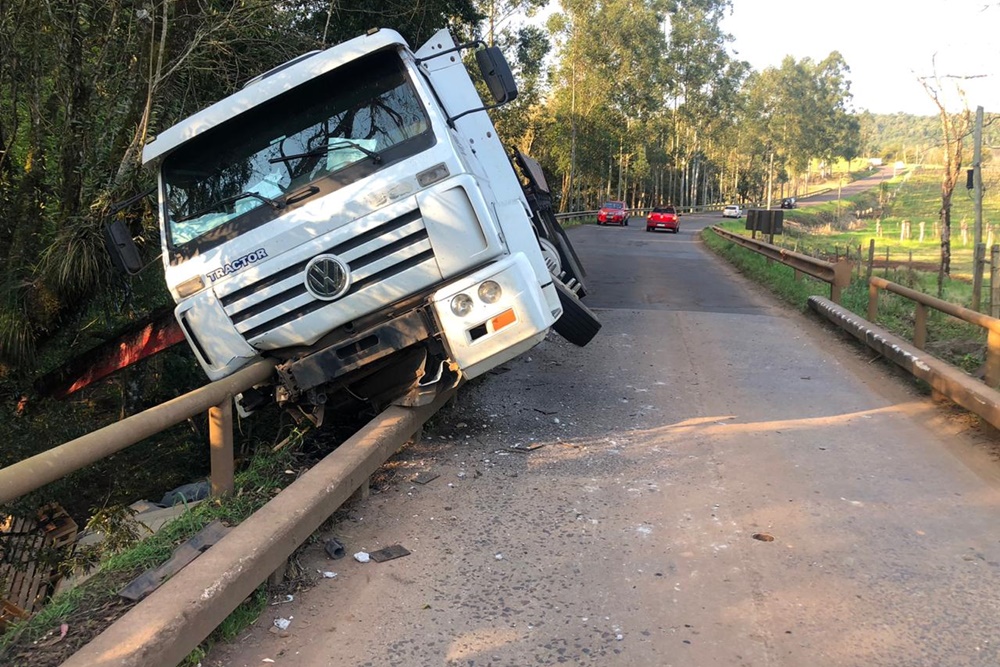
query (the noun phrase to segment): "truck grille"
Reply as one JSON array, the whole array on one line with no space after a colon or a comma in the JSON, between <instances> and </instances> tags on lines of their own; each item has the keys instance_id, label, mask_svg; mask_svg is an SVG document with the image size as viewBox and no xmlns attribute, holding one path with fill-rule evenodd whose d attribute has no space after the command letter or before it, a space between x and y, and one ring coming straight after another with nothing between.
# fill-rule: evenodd
<instances>
[{"instance_id":1,"label":"truck grille","mask_svg":"<svg viewBox=\"0 0 1000 667\"><path fill-rule=\"evenodd\" d=\"M297 337L313 338L384 305L424 289L440 281L441 276L419 209L369 228L371 224L363 218L312 241L304 248L294 249L286 255L295 257L295 262L267 275L268 268L280 266L280 256L259 266L266 276L256 272L250 281L234 279L215 287L221 302L237 329L253 345L267 349L312 342ZM314 298L305 288L305 267L311 259L319 254L335 254L348 264L353 281L347 293L335 301L325 301ZM321 320L303 326L291 326L322 311Z\"/></svg>"}]
</instances>

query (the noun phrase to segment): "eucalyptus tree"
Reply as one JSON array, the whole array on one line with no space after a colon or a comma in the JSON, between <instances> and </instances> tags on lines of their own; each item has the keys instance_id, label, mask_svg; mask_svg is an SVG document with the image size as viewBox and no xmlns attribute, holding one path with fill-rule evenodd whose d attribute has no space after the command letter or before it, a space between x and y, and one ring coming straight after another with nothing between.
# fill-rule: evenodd
<instances>
[{"instance_id":1,"label":"eucalyptus tree","mask_svg":"<svg viewBox=\"0 0 1000 667\"><path fill-rule=\"evenodd\" d=\"M617 156L617 164L611 167L617 195L624 196L645 169L643 126L660 104L664 72L660 65L665 43L660 26L663 18L663 4L658 0L565 0L562 12L551 16L548 25L555 44L558 58L549 105L552 135L547 138L558 170L563 174L562 208L570 206L570 198L587 189L593 191L605 178L606 161L580 161L578 153L584 150L593 155ZM586 137L580 131L584 125L599 131Z\"/></svg>"},{"instance_id":2,"label":"eucalyptus tree","mask_svg":"<svg viewBox=\"0 0 1000 667\"><path fill-rule=\"evenodd\" d=\"M698 182L704 182L709 165L704 160L710 138L721 129L717 122L721 104L724 108L729 105L724 95L738 87L743 67L734 66L725 46L732 38L722 30L721 22L731 5L730 0L670 0L665 3L666 14L667 44L663 65L666 84L661 92L670 114L673 127L669 151L674 161L672 173L678 180L671 185L671 190L678 203L695 203Z\"/></svg>"},{"instance_id":3,"label":"eucalyptus tree","mask_svg":"<svg viewBox=\"0 0 1000 667\"><path fill-rule=\"evenodd\" d=\"M836 157L855 158L859 152L860 128L849 107L851 98L847 66L839 53L833 52L819 64L808 58L798 61L787 55L779 68L768 68L747 80L748 113L745 119L747 129L755 136L754 141L766 152L768 161L768 182L795 180L799 174L807 173L811 158L830 160ZM768 185L768 200L773 195L773 186Z\"/></svg>"}]
</instances>

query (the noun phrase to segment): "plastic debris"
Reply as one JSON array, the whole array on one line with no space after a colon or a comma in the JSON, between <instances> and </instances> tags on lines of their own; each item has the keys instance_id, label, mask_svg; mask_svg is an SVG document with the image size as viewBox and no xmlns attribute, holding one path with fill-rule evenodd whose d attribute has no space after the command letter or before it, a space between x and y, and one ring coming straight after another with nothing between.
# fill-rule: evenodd
<instances>
[{"instance_id":1,"label":"plastic debris","mask_svg":"<svg viewBox=\"0 0 1000 667\"><path fill-rule=\"evenodd\" d=\"M272 607L277 605L289 603L294 600L294 596L288 593L283 600L279 600L271 604Z\"/></svg>"},{"instance_id":2,"label":"plastic debris","mask_svg":"<svg viewBox=\"0 0 1000 667\"><path fill-rule=\"evenodd\" d=\"M502 553L498 553L495 555L495 559L498 560L498 561L503 559L503 555Z\"/></svg>"},{"instance_id":3,"label":"plastic debris","mask_svg":"<svg viewBox=\"0 0 1000 667\"><path fill-rule=\"evenodd\" d=\"M331 537L325 541L324 546L325 551L331 559L338 559L343 558L346 554L344 546L337 538Z\"/></svg>"},{"instance_id":4,"label":"plastic debris","mask_svg":"<svg viewBox=\"0 0 1000 667\"><path fill-rule=\"evenodd\" d=\"M336 578L338 573L330 571L325 571L323 572L322 573L322 577L328 579Z\"/></svg>"},{"instance_id":5,"label":"plastic debris","mask_svg":"<svg viewBox=\"0 0 1000 667\"><path fill-rule=\"evenodd\" d=\"M365 563L369 562L370 558L369 553L362 551L354 554L354 559L361 563Z\"/></svg>"},{"instance_id":6,"label":"plastic debris","mask_svg":"<svg viewBox=\"0 0 1000 667\"><path fill-rule=\"evenodd\" d=\"M281 630L287 630L291 623L291 619L289 617L288 619L279 617L279 618L274 619L274 626Z\"/></svg>"}]
</instances>

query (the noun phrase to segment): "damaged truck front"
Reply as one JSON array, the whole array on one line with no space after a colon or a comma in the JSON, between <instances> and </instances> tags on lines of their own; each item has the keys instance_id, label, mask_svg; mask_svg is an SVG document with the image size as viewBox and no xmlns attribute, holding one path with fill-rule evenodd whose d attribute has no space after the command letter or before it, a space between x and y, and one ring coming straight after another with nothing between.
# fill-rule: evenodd
<instances>
[{"instance_id":1,"label":"damaged truck front","mask_svg":"<svg viewBox=\"0 0 1000 667\"><path fill-rule=\"evenodd\" d=\"M583 269L553 215L541 169L527 155L515 154L520 177L500 142L461 57L462 49L444 29L414 53L398 33L383 28L324 51L306 54L251 81L240 91L164 131L145 147L143 161L157 169L162 258L179 325L209 379L221 379L262 356L277 359L274 383L243 394L240 407L249 411L268 401L300 407L317 422L333 396L350 396L377 403L414 403L501 364L542 341L551 326L577 345L587 344L601 325L578 299L585 293ZM483 79L498 105L517 93L509 67L497 48L480 48L475 53Z\"/></svg>"}]
</instances>

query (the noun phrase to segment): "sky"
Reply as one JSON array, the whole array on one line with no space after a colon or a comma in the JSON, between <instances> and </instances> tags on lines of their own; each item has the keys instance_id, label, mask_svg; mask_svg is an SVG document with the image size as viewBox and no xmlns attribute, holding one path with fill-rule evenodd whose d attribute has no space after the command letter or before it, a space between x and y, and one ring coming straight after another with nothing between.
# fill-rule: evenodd
<instances>
[{"instance_id":1,"label":"sky","mask_svg":"<svg viewBox=\"0 0 1000 667\"><path fill-rule=\"evenodd\" d=\"M964 88L969 109L982 105L987 112L1000 112L1000 0L840 0L834 3L813 4L807 0L732 0L733 12L723 20L723 29L735 37L729 48L734 57L748 61L756 71L779 66L787 54L798 60L808 57L817 62L838 50L849 67L854 110L878 113L902 112L921 115L936 115L939 111L916 78L929 75L984 76L969 80L941 79L942 98L948 111L958 111L965 107L956 91L956 82Z\"/></svg>"}]
</instances>

